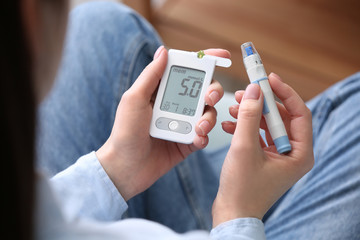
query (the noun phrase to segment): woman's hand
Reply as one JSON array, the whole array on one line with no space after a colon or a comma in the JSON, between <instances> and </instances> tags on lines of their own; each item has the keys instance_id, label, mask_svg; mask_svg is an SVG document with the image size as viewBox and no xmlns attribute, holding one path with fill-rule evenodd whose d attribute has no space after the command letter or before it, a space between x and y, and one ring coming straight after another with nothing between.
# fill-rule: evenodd
<instances>
[{"instance_id":1,"label":"woman's hand","mask_svg":"<svg viewBox=\"0 0 360 240\"><path fill-rule=\"evenodd\" d=\"M291 152L286 155L278 154L269 134L262 116L263 96L259 86L255 84L250 84L245 91L236 92L236 99L241 105L230 107L230 114L237 118L237 122L223 122L223 128L226 132L234 134L229 151L224 162L220 178L220 186L213 207L213 226L232 219L246 217L253 217L261 219L268 210L275 202L283 194L307 172L312 168L314 160L312 145L312 122L311 113L302 100L291 87L281 81L280 77L275 74L270 74L269 81L274 92L284 105L278 104L279 111L284 121L292 148ZM259 134L259 127L265 129L269 146L266 146Z\"/></svg>"},{"instance_id":2,"label":"woman's hand","mask_svg":"<svg viewBox=\"0 0 360 240\"><path fill-rule=\"evenodd\" d=\"M167 50L162 46L155 53L153 62L148 65L141 74L130 89L124 93L118 107L112 132L109 138L106 142L96 153L99 160L107 173L126 201L149 187L159 178L184 159L191 153L206 146L208 142L207 135L214 126L216 121L216 111L213 106L220 100L223 95L223 90L220 84L214 80L206 92L205 100L207 104L203 115L195 127L196 135L193 144L188 145L161 140L150 137L149 132L153 108L154 95L164 71L167 63ZM229 58L231 54L227 51L218 49L210 49L205 51L206 54Z\"/></svg>"}]
</instances>

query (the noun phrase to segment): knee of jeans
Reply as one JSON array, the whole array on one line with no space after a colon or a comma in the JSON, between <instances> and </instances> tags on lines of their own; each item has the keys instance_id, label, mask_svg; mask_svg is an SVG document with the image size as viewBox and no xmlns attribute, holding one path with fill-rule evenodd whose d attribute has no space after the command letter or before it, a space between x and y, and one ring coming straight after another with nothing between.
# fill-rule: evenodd
<instances>
[{"instance_id":1,"label":"knee of jeans","mask_svg":"<svg viewBox=\"0 0 360 240\"><path fill-rule=\"evenodd\" d=\"M114 2L102 1L104 2L90 2L82 4L75 8L71 13L71 19L73 18L82 23L81 25L86 28L87 32L95 31L97 35L101 34L108 31L114 36L121 36L122 41L126 41L126 36L133 36L137 34L140 34L146 37L157 45L161 44L160 38L152 26L142 17L132 9L122 4Z\"/></svg>"}]
</instances>

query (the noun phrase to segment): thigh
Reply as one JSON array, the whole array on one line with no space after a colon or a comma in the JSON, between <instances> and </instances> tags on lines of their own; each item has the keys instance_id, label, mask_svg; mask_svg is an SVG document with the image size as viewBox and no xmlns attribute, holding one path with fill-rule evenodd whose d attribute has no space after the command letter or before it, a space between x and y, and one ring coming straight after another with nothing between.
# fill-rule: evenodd
<instances>
[{"instance_id":1,"label":"thigh","mask_svg":"<svg viewBox=\"0 0 360 240\"><path fill-rule=\"evenodd\" d=\"M313 114L315 167L297 183L288 193L266 222L265 226L268 239L360 239L360 233L360 129L360 72L335 85L308 104Z\"/></svg>"},{"instance_id":2,"label":"thigh","mask_svg":"<svg viewBox=\"0 0 360 240\"><path fill-rule=\"evenodd\" d=\"M129 201L129 208L127 217L139 217L149 219L160 223L169 227L177 232L186 232L192 230L200 229L211 230L212 224L212 218L211 211L213 202L217 193L220 173L223 161L229 147L227 146L217 150L209 152L201 151L195 152L156 182L147 190Z\"/></svg>"},{"instance_id":3,"label":"thigh","mask_svg":"<svg viewBox=\"0 0 360 240\"><path fill-rule=\"evenodd\" d=\"M152 60L154 52L161 43L158 36L149 24L131 10L123 5L107 2L98 2L81 5L72 11L70 15L67 35L61 65L58 72L55 84L50 94L41 105L38 112L37 143L37 157L39 167L45 169L51 176L71 165L81 156L91 151L96 150L106 141L111 131L117 106L123 93L128 89L148 63Z\"/></svg>"}]
</instances>

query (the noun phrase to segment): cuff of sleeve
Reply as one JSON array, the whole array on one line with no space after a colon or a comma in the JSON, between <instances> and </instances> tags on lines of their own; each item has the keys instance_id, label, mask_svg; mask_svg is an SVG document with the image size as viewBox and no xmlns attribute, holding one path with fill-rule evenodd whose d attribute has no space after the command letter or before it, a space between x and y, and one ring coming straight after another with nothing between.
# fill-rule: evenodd
<instances>
[{"instance_id":1,"label":"cuff of sleeve","mask_svg":"<svg viewBox=\"0 0 360 240\"><path fill-rule=\"evenodd\" d=\"M68 218L73 218L78 216L105 221L110 221L119 220L128 207L125 201L113 183L108 176L98 160L95 152L92 152L79 158L76 163L52 178L51 182Z\"/></svg>"},{"instance_id":2,"label":"cuff of sleeve","mask_svg":"<svg viewBox=\"0 0 360 240\"><path fill-rule=\"evenodd\" d=\"M115 216L120 215L120 217L127 210L128 206L126 202L112 181L109 177L100 163L95 153L96 152L93 152L89 154L93 156L92 157L94 163L94 167L98 173L99 179L101 182L102 187L100 188L104 190L103 194L109 195L108 196L108 200L109 200L108 204L104 205L102 205L106 208L102 210L109 213L114 212ZM118 217L114 218L108 220L117 220L120 218ZM117 208L117 211L113 211L116 210L113 208Z\"/></svg>"},{"instance_id":3,"label":"cuff of sleeve","mask_svg":"<svg viewBox=\"0 0 360 240\"><path fill-rule=\"evenodd\" d=\"M264 229L264 225L262 221L256 218L240 218L232 220L223 223L212 229L210 233L211 237L215 239L251 239L264 240L266 239Z\"/></svg>"}]
</instances>

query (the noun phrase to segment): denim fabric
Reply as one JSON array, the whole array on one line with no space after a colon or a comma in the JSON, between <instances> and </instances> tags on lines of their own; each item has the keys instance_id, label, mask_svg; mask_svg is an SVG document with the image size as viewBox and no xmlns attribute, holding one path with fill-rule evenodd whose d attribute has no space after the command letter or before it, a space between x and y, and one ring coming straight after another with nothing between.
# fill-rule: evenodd
<instances>
[{"instance_id":1,"label":"denim fabric","mask_svg":"<svg viewBox=\"0 0 360 240\"><path fill-rule=\"evenodd\" d=\"M122 95L132 84L144 68L153 58L153 54L161 43L159 37L148 23L138 17L134 12L127 8L113 3L99 3L84 4L71 12L63 57L55 84L50 94L40 107L39 114L37 152L39 166L44 167L48 170L49 174L53 175L73 164L75 160L81 156L99 148L106 140L110 134L118 104Z\"/></svg>"},{"instance_id":2,"label":"denim fabric","mask_svg":"<svg viewBox=\"0 0 360 240\"><path fill-rule=\"evenodd\" d=\"M124 91L130 87L145 66L152 60L154 52L161 43L158 36L149 24L126 7L112 3L91 3L79 7L71 13L67 38L62 62L54 88L39 110L37 151L39 167L46 170L53 175L73 164L81 156L99 148L109 136L114 119L116 108ZM360 123L359 119L360 107L360 75L357 74L336 85L309 103L313 114L315 165L313 169L293 187L271 211L265 223L265 228L268 239L360 239L360 234L360 188ZM228 147L211 152L197 151L160 179L146 191L128 201L129 208L125 216L129 218L135 217L153 220L165 225L178 232L183 232L195 229L211 229L211 206L217 190L220 171Z\"/></svg>"},{"instance_id":3,"label":"denim fabric","mask_svg":"<svg viewBox=\"0 0 360 240\"><path fill-rule=\"evenodd\" d=\"M360 72L336 84L309 102L308 106L313 113L313 140L315 160L314 168L297 183L287 194L265 223L266 234L268 239L360 239L360 136Z\"/></svg>"}]
</instances>

